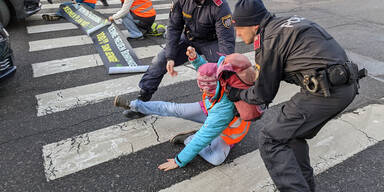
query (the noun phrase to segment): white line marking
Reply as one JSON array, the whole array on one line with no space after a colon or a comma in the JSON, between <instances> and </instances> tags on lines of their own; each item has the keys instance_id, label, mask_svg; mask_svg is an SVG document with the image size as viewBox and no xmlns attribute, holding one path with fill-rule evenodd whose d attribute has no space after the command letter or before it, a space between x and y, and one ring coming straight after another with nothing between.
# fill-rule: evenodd
<instances>
[{"instance_id":1,"label":"white line marking","mask_svg":"<svg viewBox=\"0 0 384 192\"><path fill-rule=\"evenodd\" d=\"M100 102L106 99L117 95L126 94L132 92L139 91L138 83L141 78L142 74L138 75L134 75L127 77L119 78L96 83L50 92L42 94L36 95L37 105L37 115L42 116L53 113L68 110L74 108L96 103ZM167 86L179 82L191 80L196 78L196 72L189 68L182 66L177 67L179 74L177 77L173 78L168 75L165 76L160 86Z\"/></svg>"},{"instance_id":2,"label":"white line marking","mask_svg":"<svg viewBox=\"0 0 384 192\"><path fill-rule=\"evenodd\" d=\"M106 8L100 9L96 8L95 10L96 10L101 13L109 13L109 14L118 12L121 9L119 8ZM51 9L58 9L60 5L59 3L55 4L45 4L42 6L42 10ZM155 10L162 9L170 9L171 5L172 4L156 4L158 5L153 5L153 6ZM115 2L114 4L116 4ZM121 4L120 2L119 4Z\"/></svg>"},{"instance_id":3,"label":"white line marking","mask_svg":"<svg viewBox=\"0 0 384 192\"><path fill-rule=\"evenodd\" d=\"M33 77L39 77L49 75L81 69L103 65L101 58L98 54L91 54L93 55L88 55L57 60L55 60L32 64L33 73ZM146 58L153 57L162 50L162 47L158 45L148 46L144 47L134 48L134 52L137 53L138 58L141 59Z\"/></svg>"},{"instance_id":4,"label":"white line marking","mask_svg":"<svg viewBox=\"0 0 384 192\"><path fill-rule=\"evenodd\" d=\"M26 17L26 21L35 21L42 20L42 15L45 14L55 14L53 13L44 13L42 14L35 14L27 18ZM169 15L168 13L162 13L164 14L160 14L156 15L156 21L163 20L164 20L168 19ZM47 23L49 23L48 20Z\"/></svg>"},{"instance_id":5,"label":"white line marking","mask_svg":"<svg viewBox=\"0 0 384 192\"><path fill-rule=\"evenodd\" d=\"M75 25L71 23L65 22L67 23L63 23L45 24L39 25L27 26L27 33L30 34L46 32L60 31L65 30L77 29L79 28ZM156 16L156 20L163 20L168 19L169 15L170 14L159 14ZM41 20L41 15L36 15L34 16L39 17L39 20ZM121 24L121 21L116 21L117 24Z\"/></svg>"},{"instance_id":6,"label":"white line marking","mask_svg":"<svg viewBox=\"0 0 384 192\"><path fill-rule=\"evenodd\" d=\"M384 109L383 105L371 105L355 111L355 112L342 115L341 118L332 120L326 125L314 139L309 140L311 161L317 175L318 174L338 164L366 148L384 140L384 129L381 128L384 123ZM275 187L270 179L264 164L257 150L236 158L233 163L222 165L204 172L190 179L181 182L161 191L163 192L172 191L188 191L192 192L211 191L247 191L258 192L275 191Z\"/></svg>"},{"instance_id":7,"label":"white line marking","mask_svg":"<svg viewBox=\"0 0 384 192\"><path fill-rule=\"evenodd\" d=\"M42 3L42 10L46 9L57 8L59 7L60 3L55 3L51 4L43 2ZM121 1L119 0L108 0L108 4L111 5L121 5ZM158 2L162 2L160 1L166 2L170 2L166 0L150 0L153 2L157 1ZM101 1L99 1L98 0L97 5L102 5ZM102 7L104 7L103 5Z\"/></svg>"},{"instance_id":8,"label":"white line marking","mask_svg":"<svg viewBox=\"0 0 384 192\"><path fill-rule=\"evenodd\" d=\"M130 121L108 127L95 131L43 146L43 155L45 172L47 181L53 180L79 171L90 167L116 158L120 156L129 154L160 143L165 142L175 135L181 132L199 129L201 125L190 121L169 117L147 116L144 118Z\"/></svg>"}]
</instances>

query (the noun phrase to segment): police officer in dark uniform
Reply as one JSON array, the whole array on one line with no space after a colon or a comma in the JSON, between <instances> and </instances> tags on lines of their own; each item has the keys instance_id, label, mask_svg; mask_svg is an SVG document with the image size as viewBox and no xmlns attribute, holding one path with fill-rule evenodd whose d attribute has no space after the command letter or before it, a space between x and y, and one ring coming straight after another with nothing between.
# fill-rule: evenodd
<instances>
[{"instance_id":1,"label":"police officer in dark uniform","mask_svg":"<svg viewBox=\"0 0 384 192\"><path fill-rule=\"evenodd\" d=\"M171 10L169 16L169 22L167 30L167 41L166 46L154 59L153 63L143 76L139 84L141 89L138 99L143 101L147 101L151 99L152 95L157 89L165 73L169 73L172 77L178 74L173 68L188 61L186 54L186 50L188 46L193 46L199 54L204 55L208 62L217 62L221 54L230 54L234 52L235 44L235 36L232 24L232 15L228 3L224 0L173 0ZM139 115L135 112L128 110L123 113L130 118L133 115Z\"/></svg>"},{"instance_id":2,"label":"police officer in dark uniform","mask_svg":"<svg viewBox=\"0 0 384 192\"><path fill-rule=\"evenodd\" d=\"M261 0L239 0L235 6L233 17L236 33L246 44L254 43L256 64L260 67L259 77L252 87L246 90L242 90L229 87L228 98L232 101L243 100L251 104L270 104L278 91L280 81L285 81L302 87L301 91L296 94L279 108L279 112L259 133L259 148L261 156L272 179L281 192L291 191L300 192L315 191L315 186L313 170L310 164L308 144L306 140L314 137L324 125L328 121L344 110L353 100L357 93L359 73L356 65L349 61L343 48L321 27L315 23L299 16L287 17L276 17L267 11Z\"/></svg>"}]
</instances>

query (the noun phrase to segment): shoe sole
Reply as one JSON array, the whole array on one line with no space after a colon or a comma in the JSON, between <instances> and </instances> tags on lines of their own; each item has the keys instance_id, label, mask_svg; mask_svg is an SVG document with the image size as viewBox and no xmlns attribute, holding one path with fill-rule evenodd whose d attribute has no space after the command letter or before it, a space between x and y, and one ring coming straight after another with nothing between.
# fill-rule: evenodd
<instances>
[{"instance_id":1,"label":"shoe sole","mask_svg":"<svg viewBox=\"0 0 384 192\"><path fill-rule=\"evenodd\" d=\"M116 96L114 99L114 103L113 103L115 107L120 107L118 106L117 105L117 101L119 97L120 96Z\"/></svg>"},{"instance_id":2,"label":"shoe sole","mask_svg":"<svg viewBox=\"0 0 384 192\"><path fill-rule=\"evenodd\" d=\"M125 105L126 103L125 104L121 104L121 102L119 102L119 101L121 97L120 96L116 96L114 99L114 102L113 103L115 107L121 107L128 110L130 109L129 105Z\"/></svg>"},{"instance_id":3,"label":"shoe sole","mask_svg":"<svg viewBox=\"0 0 384 192\"><path fill-rule=\"evenodd\" d=\"M171 142L169 143L176 144L175 139L176 137L180 136L189 135L189 136L194 134L198 131L197 130L193 130L193 131L184 132L176 135L168 141Z\"/></svg>"}]
</instances>

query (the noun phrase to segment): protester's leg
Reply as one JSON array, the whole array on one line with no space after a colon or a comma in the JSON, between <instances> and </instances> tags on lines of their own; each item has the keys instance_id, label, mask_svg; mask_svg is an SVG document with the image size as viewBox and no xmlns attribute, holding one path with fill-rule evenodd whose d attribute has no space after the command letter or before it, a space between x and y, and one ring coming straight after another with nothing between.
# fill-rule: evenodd
<instances>
[{"instance_id":1,"label":"protester's leg","mask_svg":"<svg viewBox=\"0 0 384 192\"><path fill-rule=\"evenodd\" d=\"M200 156L211 164L216 166L219 165L224 162L228 155L230 151L231 147L219 136L218 136L206 147L199 152ZM193 139L194 135L192 135L185 139L184 144L186 145Z\"/></svg>"},{"instance_id":2,"label":"protester's leg","mask_svg":"<svg viewBox=\"0 0 384 192\"><path fill-rule=\"evenodd\" d=\"M152 101L144 102L140 100L131 101L130 108L134 111L149 115L170 116L176 117L193 121L200 123L204 123L206 116L202 110L200 105L199 102L191 103L175 103L160 101Z\"/></svg>"},{"instance_id":3,"label":"protester's leg","mask_svg":"<svg viewBox=\"0 0 384 192\"><path fill-rule=\"evenodd\" d=\"M161 50L159 54L153 59L152 64L145 73L139 83L139 87L147 93L147 94L152 95L157 89L165 73L167 72L166 67L167 61L165 53L165 49ZM187 48L189 44L182 38L179 43L177 53L177 57L175 60L175 65L177 66L183 64L188 61L188 58L185 53Z\"/></svg>"},{"instance_id":4,"label":"protester's leg","mask_svg":"<svg viewBox=\"0 0 384 192\"><path fill-rule=\"evenodd\" d=\"M129 32L128 37L133 38L138 38L143 36L142 32L140 31L136 25L136 23L133 18L131 14L129 12L127 15L122 18L123 24L128 31Z\"/></svg>"},{"instance_id":5,"label":"protester's leg","mask_svg":"<svg viewBox=\"0 0 384 192\"><path fill-rule=\"evenodd\" d=\"M314 191L313 177L313 173L309 168L308 152L300 153L299 150L308 148L306 142L301 142L291 143L292 139L309 139L316 135L323 125L330 119L339 113L352 102L355 94L354 84L348 86L340 87L332 91L330 97L315 96L305 93L299 93L294 96L280 108L280 113L271 120L271 124L266 126L260 133L259 144L259 148L261 156L274 182L279 190L283 192L288 191ZM300 155L300 159L295 157Z\"/></svg>"}]
</instances>

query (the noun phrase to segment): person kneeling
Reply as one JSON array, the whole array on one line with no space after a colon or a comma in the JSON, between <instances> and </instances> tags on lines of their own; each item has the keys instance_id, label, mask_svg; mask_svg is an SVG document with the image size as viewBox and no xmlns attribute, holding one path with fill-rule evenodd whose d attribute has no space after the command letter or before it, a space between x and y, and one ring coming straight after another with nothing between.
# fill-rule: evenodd
<instances>
[{"instance_id":1,"label":"person kneeling","mask_svg":"<svg viewBox=\"0 0 384 192\"><path fill-rule=\"evenodd\" d=\"M156 12L150 0L122 0L122 8L118 12L113 15L109 17L109 21L113 21L122 18L123 24L128 31L128 39L144 39L144 35L152 33L152 27L154 23L156 16Z\"/></svg>"}]
</instances>

